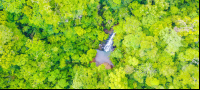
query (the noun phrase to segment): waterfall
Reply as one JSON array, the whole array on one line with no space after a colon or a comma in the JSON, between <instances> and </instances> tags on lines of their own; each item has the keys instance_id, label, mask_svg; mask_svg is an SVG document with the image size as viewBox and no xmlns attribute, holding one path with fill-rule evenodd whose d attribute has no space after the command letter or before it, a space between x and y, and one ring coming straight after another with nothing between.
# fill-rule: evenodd
<instances>
[{"instance_id":1,"label":"waterfall","mask_svg":"<svg viewBox=\"0 0 200 90\"><path fill-rule=\"evenodd\" d=\"M96 66L98 66L104 63L108 63L108 64L112 66L110 67L114 67L114 66L110 60L109 54L110 56L110 54L113 50L113 39L115 35L115 33L111 33L108 39L106 40L105 41L102 45L101 43L100 46L103 50L98 50L97 48L97 53L95 58Z\"/></svg>"},{"instance_id":2,"label":"waterfall","mask_svg":"<svg viewBox=\"0 0 200 90\"><path fill-rule=\"evenodd\" d=\"M106 43L104 47L103 48L103 49L105 52L112 51L113 47L113 38L115 35L115 33L112 33Z\"/></svg>"}]
</instances>

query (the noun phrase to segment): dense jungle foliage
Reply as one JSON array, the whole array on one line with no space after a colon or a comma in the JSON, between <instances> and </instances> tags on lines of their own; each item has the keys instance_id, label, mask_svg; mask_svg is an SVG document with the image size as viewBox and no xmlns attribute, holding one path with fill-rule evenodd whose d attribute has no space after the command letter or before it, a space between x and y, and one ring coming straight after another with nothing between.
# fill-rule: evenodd
<instances>
[{"instance_id":1,"label":"dense jungle foliage","mask_svg":"<svg viewBox=\"0 0 200 90\"><path fill-rule=\"evenodd\" d=\"M46 89L51 88L80 89L133 89L131 88L140 89L199 89L199 0L0 0L0 89L13 89L11 88L24 89ZM96 49L98 49L100 42L107 39L109 35L104 32L105 29L109 30L113 29L116 34L113 41L114 41L115 50L110 54L110 59L115 66L112 69L106 70L103 64L97 67L95 63L89 63L96 56Z\"/></svg>"}]
</instances>

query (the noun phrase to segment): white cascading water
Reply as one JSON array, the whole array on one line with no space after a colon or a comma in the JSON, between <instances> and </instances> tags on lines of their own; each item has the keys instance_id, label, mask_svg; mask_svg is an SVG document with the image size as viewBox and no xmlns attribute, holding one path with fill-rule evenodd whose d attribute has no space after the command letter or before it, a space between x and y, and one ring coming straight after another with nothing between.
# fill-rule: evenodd
<instances>
[{"instance_id":1,"label":"white cascading water","mask_svg":"<svg viewBox=\"0 0 200 90\"><path fill-rule=\"evenodd\" d=\"M112 33L111 37L109 38L107 43L106 44L103 49L105 50L103 51L109 52L107 51L112 51L112 46L113 48L112 44L113 46L113 38L115 35L115 33Z\"/></svg>"},{"instance_id":2,"label":"white cascading water","mask_svg":"<svg viewBox=\"0 0 200 90\"><path fill-rule=\"evenodd\" d=\"M109 38L109 39L105 41L107 41L104 47L104 44L102 45L103 51L97 49L97 53L95 58L96 66L100 66L99 65L104 63L105 62L112 66L113 68L114 66L110 60L109 56L110 54L113 50L112 51L113 47L113 38L115 35L115 33L112 33Z\"/></svg>"}]
</instances>

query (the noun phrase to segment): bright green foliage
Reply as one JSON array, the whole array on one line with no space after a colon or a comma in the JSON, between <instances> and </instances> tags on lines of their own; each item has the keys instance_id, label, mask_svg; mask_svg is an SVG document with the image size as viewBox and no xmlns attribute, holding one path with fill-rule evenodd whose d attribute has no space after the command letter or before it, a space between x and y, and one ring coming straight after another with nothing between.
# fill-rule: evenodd
<instances>
[{"instance_id":1,"label":"bright green foliage","mask_svg":"<svg viewBox=\"0 0 200 90\"><path fill-rule=\"evenodd\" d=\"M127 47L133 48L134 49L138 49L141 41L140 42L141 38L141 34L135 34L137 35L131 34L129 34L125 36L123 42L123 44Z\"/></svg>"},{"instance_id":2,"label":"bright green foliage","mask_svg":"<svg viewBox=\"0 0 200 90\"><path fill-rule=\"evenodd\" d=\"M194 49L188 48L190 49L188 49L184 52L180 52L178 56L180 61L193 61L191 60L199 58L199 51Z\"/></svg>"},{"instance_id":3,"label":"bright green foliage","mask_svg":"<svg viewBox=\"0 0 200 90\"><path fill-rule=\"evenodd\" d=\"M199 0L0 0L0 89L199 89ZM106 34L105 29L109 31L112 30L116 33L113 39L114 50L110 55L110 59L114 66L112 69L106 70L104 63L96 67L96 63L88 63L95 58L100 43L109 38L109 34Z\"/></svg>"},{"instance_id":4,"label":"bright green foliage","mask_svg":"<svg viewBox=\"0 0 200 90\"><path fill-rule=\"evenodd\" d=\"M177 34L174 30L167 28L166 28L160 31L160 39L167 43L167 48L166 46L165 51L171 54L173 54L177 51L178 51L180 46L182 46L181 39L181 37L177 35Z\"/></svg>"},{"instance_id":5,"label":"bright green foliage","mask_svg":"<svg viewBox=\"0 0 200 90\"><path fill-rule=\"evenodd\" d=\"M120 5L121 4L121 0L113 0L114 3Z\"/></svg>"},{"instance_id":6,"label":"bright green foliage","mask_svg":"<svg viewBox=\"0 0 200 90\"><path fill-rule=\"evenodd\" d=\"M136 57L130 57L130 55L127 59L127 61L130 65L134 66L138 65L139 62L138 59L134 58Z\"/></svg>"},{"instance_id":7,"label":"bright green foliage","mask_svg":"<svg viewBox=\"0 0 200 90\"><path fill-rule=\"evenodd\" d=\"M43 56L44 48L44 43L36 38L33 38L33 40L28 39L26 43L26 47L28 47L28 50L26 51L27 53L28 54L37 60L41 58Z\"/></svg>"},{"instance_id":8,"label":"bright green foliage","mask_svg":"<svg viewBox=\"0 0 200 90\"><path fill-rule=\"evenodd\" d=\"M123 68L118 68L120 69L115 69L114 74L112 71L109 75L109 79L110 83L109 85L111 88L112 89L122 88L127 89L127 78L125 76L125 71L124 73Z\"/></svg>"},{"instance_id":9,"label":"bright green foliage","mask_svg":"<svg viewBox=\"0 0 200 90\"><path fill-rule=\"evenodd\" d=\"M11 46L13 46L11 42L9 41L11 41L13 37L13 33L8 27L1 25L0 26L0 43L1 41L0 46L0 56L1 54L0 60L1 58L0 65L3 67L1 68L8 69L11 65L13 63L10 63L14 60L11 60L15 58L12 56L16 54L15 53L12 49L11 51Z\"/></svg>"},{"instance_id":10,"label":"bright green foliage","mask_svg":"<svg viewBox=\"0 0 200 90\"><path fill-rule=\"evenodd\" d=\"M0 17L1 15L0 20L0 24L3 25L7 22L6 21L7 13L4 11L0 11Z\"/></svg>"},{"instance_id":11,"label":"bright green foliage","mask_svg":"<svg viewBox=\"0 0 200 90\"><path fill-rule=\"evenodd\" d=\"M146 80L146 84L149 86L151 86L156 87L154 86L159 85L159 80L158 80L155 78L151 77L147 77Z\"/></svg>"},{"instance_id":12,"label":"bright green foliage","mask_svg":"<svg viewBox=\"0 0 200 90\"><path fill-rule=\"evenodd\" d=\"M113 16L112 17L112 12L108 9L106 10L105 10L103 14L103 18L106 20L103 22L107 24L105 25L107 29L110 29L112 25L113 27L115 20Z\"/></svg>"},{"instance_id":13,"label":"bright green foliage","mask_svg":"<svg viewBox=\"0 0 200 90\"><path fill-rule=\"evenodd\" d=\"M97 83L97 77L98 77L96 72L95 74L96 69L95 71L95 67L93 71L91 68L87 68L81 67L76 66L76 68L74 68L75 74L73 81L73 83L71 87L71 88L82 89L89 88L87 89L92 88L98 88L96 87ZM87 79L90 78L92 79Z\"/></svg>"},{"instance_id":14,"label":"bright green foliage","mask_svg":"<svg viewBox=\"0 0 200 90\"><path fill-rule=\"evenodd\" d=\"M147 12L148 8L148 7L145 6L140 4L136 1L134 1L130 4L129 5L128 7L131 9L132 15L133 13L135 17L140 18L143 16L145 16Z\"/></svg>"},{"instance_id":15,"label":"bright green foliage","mask_svg":"<svg viewBox=\"0 0 200 90\"><path fill-rule=\"evenodd\" d=\"M13 33L14 32L10 32L12 31L7 27L2 25L0 27L1 32L0 30L0 41L1 41L0 45L2 46L6 43L12 39Z\"/></svg>"},{"instance_id":16,"label":"bright green foliage","mask_svg":"<svg viewBox=\"0 0 200 90\"><path fill-rule=\"evenodd\" d=\"M81 36L85 33L87 32L80 27L76 27L74 28L76 32L79 36Z\"/></svg>"},{"instance_id":17,"label":"bright green foliage","mask_svg":"<svg viewBox=\"0 0 200 90\"><path fill-rule=\"evenodd\" d=\"M80 58L80 60L82 63L86 63L89 64L89 61L93 60L93 58L95 58L97 51L93 49L91 49L87 51L87 54L82 54Z\"/></svg>"},{"instance_id":18,"label":"bright green foliage","mask_svg":"<svg viewBox=\"0 0 200 90\"><path fill-rule=\"evenodd\" d=\"M159 70L161 74L167 77L169 77L175 74L176 70L176 67L175 66L163 65L161 69Z\"/></svg>"},{"instance_id":19,"label":"bright green foliage","mask_svg":"<svg viewBox=\"0 0 200 90\"><path fill-rule=\"evenodd\" d=\"M6 11L10 12L11 13L20 13L24 3L25 3L25 0L2 0L2 2L1 0L2 4Z\"/></svg>"},{"instance_id":20,"label":"bright green foliage","mask_svg":"<svg viewBox=\"0 0 200 90\"><path fill-rule=\"evenodd\" d=\"M180 11L179 10L177 7L173 6L169 9L172 9L170 10L171 14L176 14Z\"/></svg>"},{"instance_id":21,"label":"bright green foliage","mask_svg":"<svg viewBox=\"0 0 200 90\"><path fill-rule=\"evenodd\" d=\"M197 72L199 69L193 65L188 65L190 66L184 66L181 71L181 72L177 77L173 83L175 85L172 87L177 88L183 88L184 89L192 87L190 88L196 88L196 90L199 86L199 73ZM187 83L187 82L191 82L192 83ZM188 86L185 86L186 85Z\"/></svg>"}]
</instances>

